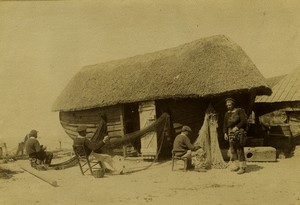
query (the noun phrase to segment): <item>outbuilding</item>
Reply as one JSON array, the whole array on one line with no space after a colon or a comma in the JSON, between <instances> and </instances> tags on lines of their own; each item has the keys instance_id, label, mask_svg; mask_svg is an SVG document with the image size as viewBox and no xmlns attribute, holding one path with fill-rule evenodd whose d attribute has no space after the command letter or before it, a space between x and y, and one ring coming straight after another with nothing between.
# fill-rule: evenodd
<instances>
[{"instance_id":1,"label":"outbuilding","mask_svg":"<svg viewBox=\"0 0 300 205\"><path fill-rule=\"evenodd\" d=\"M236 98L239 106L245 108L249 114L252 109L256 96L261 95L270 95L271 91L264 78L244 51L235 43L223 35L219 35L201 39L172 48L133 57L87 66L75 75L58 97L51 110L60 112L59 119L67 134L73 139L76 135L75 129L80 125L84 124L88 126L88 132L94 133L101 116L106 118L108 135L121 137L125 134L137 131L152 123L165 112L170 115L173 134L164 142L161 156L168 156L171 152L172 144L175 136L180 130L183 124L191 127L193 131L192 135L194 139L198 136L198 132L202 125L206 108L211 104L218 114L219 118L220 144L225 146L221 130L226 109L224 100L229 96ZM157 151L157 143L156 134L152 132L151 136L141 139L141 147L140 151L143 156L154 156Z\"/></svg>"},{"instance_id":2,"label":"outbuilding","mask_svg":"<svg viewBox=\"0 0 300 205\"><path fill-rule=\"evenodd\" d=\"M295 145L300 144L300 89L299 91L300 83L300 68L297 68L290 73L286 75L282 75L268 79L269 83L272 88L273 93L269 96L260 96L256 98L255 105L255 112L260 121L263 126L268 127L268 136L265 143L266 145L270 145L282 150L285 152L289 152L293 147Z\"/></svg>"}]
</instances>

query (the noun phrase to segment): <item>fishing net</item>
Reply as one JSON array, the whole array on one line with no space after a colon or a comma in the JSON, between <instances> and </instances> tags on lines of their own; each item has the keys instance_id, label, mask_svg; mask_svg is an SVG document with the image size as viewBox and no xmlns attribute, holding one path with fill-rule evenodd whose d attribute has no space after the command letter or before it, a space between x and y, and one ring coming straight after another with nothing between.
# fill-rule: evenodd
<instances>
[{"instance_id":1,"label":"fishing net","mask_svg":"<svg viewBox=\"0 0 300 205\"><path fill-rule=\"evenodd\" d=\"M170 131L169 130L170 122L169 115L165 113L160 116L154 123L139 131L127 134L120 138L114 138L110 139L110 142L106 145L110 148L113 148L128 144L132 141L139 138L142 138L148 135L149 133L156 132L157 136L158 143L159 145L156 156L154 160L154 162L157 158L157 157L160 152L164 139L165 134ZM107 124L106 122L102 117L98 126L96 130L96 131L91 138L91 141L96 142L103 140L104 136L108 135L107 134ZM77 163L77 161L75 157L63 162L55 164L51 164L50 167L53 169L63 169L75 166ZM150 165L139 170L138 171L147 169L147 168L151 166L153 164L150 164Z\"/></svg>"},{"instance_id":2,"label":"fishing net","mask_svg":"<svg viewBox=\"0 0 300 205\"><path fill-rule=\"evenodd\" d=\"M148 134L152 132L156 132L158 141L158 143L160 143L165 133L165 132L169 132L170 120L169 116L167 113L163 113L155 122L139 131L134 132L126 134L123 136L119 138L111 138L108 146L112 148L122 146L120 145L125 145L130 144L133 140L147 136ZM104 136L108 135L107 134L107 124L106 122L102 117L98 126L96 130L96 131L91 138L91 141L96 142L103 140Z\"/></svg>"},{"instance_id":3,"label":"fishing net","mask_svg":"<svg viewBox=\"0 0 300 205\"><path fill-rule=\"evenodd\" d=\"M101 116L100 121L95 133L94 134L91 138L91 141L97 143L101 141L101 139L102 141L105 135L106 137L107 133L107 124L103 117L102 118Z\"/></svg>"},{"instance_id":4,"label":"fishing net","mask_svg":"<svg viewBox=\"0 0 300 205\"><path fill-rule=\"evenodd\" d=\"M153 132L156 132L158 144L161 145L164 139L166 132L169 132L170 128L169 130L170 122L169 115L165 113L163 113L155 122L139 131L134 132L126 134L123 137L119 138L114 138L110 139L109 147L119 147L119 146L128 144L132 141L136 139L145 137L149 134Z\"/></svg>"},{"instance_id":5,"label":"fishing net","mask_svg":"<svg viewBox=\"0 0 300 205\"><path fill-rule=\"evenodd\" d=\"M198 138L196 140L194 144L202 147L206 154L205 159L205 163L207 167L218 168L225 168L227 167L227 163L223 160L223 157L221 151L219 147L218 136L217 130L218 126L217 120L217 115L215 111L211 105L207 108L205 115L203 124L199 132Z\"/></svg>"},{"instance_id":6,"label":"fishing net","mask_svg":"<svg viewBox=\"0 0 300 205\"><path fill-rule=\"evenodd\" d=\"M156 133L157 139L157 143L158 145L156 154L153 160L150 164L140 167L131 167L126 165L126 167L127 171L125 172L131 173L140 171L145 170L152 166L153 164L157 159L160 152L165 139L165 136L170 134L170 118L168 114L164 113L153 123L150 125L144 128L143 129L132 133L126 134L122 137L118 138L111 138L109 142L105 145L108 148L116 148L121 146L124 145L130 144L133 140L140 139L144 137L146 137L154 132ZM124 168L125 166L123 157L115 156L112 158L113 162L113 166L110 164L108 165L112 167L116 167L118 169L117 167L122 167L120 166L121 164Z\"/></svg>"}]
</instances>

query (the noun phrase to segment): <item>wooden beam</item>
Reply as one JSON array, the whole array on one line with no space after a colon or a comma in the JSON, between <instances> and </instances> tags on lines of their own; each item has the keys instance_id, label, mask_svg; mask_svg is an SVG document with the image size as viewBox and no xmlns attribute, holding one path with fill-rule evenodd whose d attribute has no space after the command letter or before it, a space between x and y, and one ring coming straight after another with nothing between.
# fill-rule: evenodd
<instances>
[{"instance_id":1,"label":"wooden beam","mask_svg":"<svg viewBox=\"0 0 300 205\"><path fill-rule=\"evenodd\" d=\"M120 133L121 133L124 138L124 132L125 134L124 129L124 106L122 106L121 109L120 119L121 127ZM125 158L127 157L126 146L127 145L123 145L123 157Z\"/></svg>"},{"instance_id":2,"label":"wooden beam","mask_svg":"<svg viewBox=\"0 0 300 205\"><path fill-rule=\"evenodd\" d=\"M47 173L36 170L28 165L28 167L19 163L18 164L22 170L23 170L34 176L39 179L49 184L54 187L58 187L58 185L57 181L50 178L51 177L46 176L46 174Z\"/></svg>"}]
</instances>

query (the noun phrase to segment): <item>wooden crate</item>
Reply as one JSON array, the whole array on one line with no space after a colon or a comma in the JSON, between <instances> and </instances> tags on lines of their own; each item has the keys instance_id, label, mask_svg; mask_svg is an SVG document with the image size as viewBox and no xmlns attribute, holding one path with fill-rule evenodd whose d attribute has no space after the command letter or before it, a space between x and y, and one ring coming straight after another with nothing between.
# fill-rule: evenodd
<instances>
[{"instance_id":1,"label":"wooden crate","mask_svg":"<svg viewBox=\"0 0 300 205\"><path fill-rule=\"evenodd\" d=\"M247 161L260 162L269 162L276 161L276 149L272 147L244 147L245 156Z\"/></svg>"}]
</instances>

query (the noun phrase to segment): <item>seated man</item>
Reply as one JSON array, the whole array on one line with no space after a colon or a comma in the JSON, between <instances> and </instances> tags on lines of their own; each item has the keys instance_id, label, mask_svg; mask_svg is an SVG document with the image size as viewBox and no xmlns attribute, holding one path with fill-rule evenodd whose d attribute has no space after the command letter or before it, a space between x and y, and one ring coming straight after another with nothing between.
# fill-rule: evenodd
<instances>
[{"instance_id":1,"label":"seated man","mask_svg":"<svg viewBox=\"0 0 300 205\"><path fill-rule=\"evenodd\" d=\"M25 145L26 151L30 158L33 158L39 160L44 164L48 166L50 165L53 157L53 153L45 151L46 149L47 148L42 146L44 145L40 145L39 141L37 139L37 131L35 130L31 130L29 134L29 137Z\"/></svg>"},{"instance_id":2,"label":"seated man","mask_svg":"<svg viewBox=\"0 0 300 205\"><path fill-rule=\"evenodd\" d=\"M113 170L114 171L119 173L122 174L124 173L123 167L121 168L115 168L115 164L111 156L107 154L102 154L101 152L101 148L109 141L109 137L107 136L105 136L103 140L99 142L93 142L86 138L87 134L87 127L85 126L80 126L77 128L78 136L74 139L73 144L74 145L82 145L83 143L87 155L91 155L91 157L94 157L97 161L101 161L105 168L107 172L110 169L107 169L104 163L107 163Z\"/></svg>"},{"instance_id":3,"label":"seated man","mask_svg":"<svg viewBox=\"0 0 300 205\"><path fill-rule=\"evenodd\" d=\"M187 168L190 169L195 167L196 166L192 165L192 157L196 158L198 156L203 156L203 151L200 146L195 146L191 143L189 138L191 131L192 131L190 127L186 126L183 126L182 129L181 134L177 135L175 139L173 144L173 148L172 152L174 156L183 157L189 158L188 159L188 163ZM196 167L198 172L199 171L202 172L207 171L201 167Z\"/></svg>"}]
</instances>

